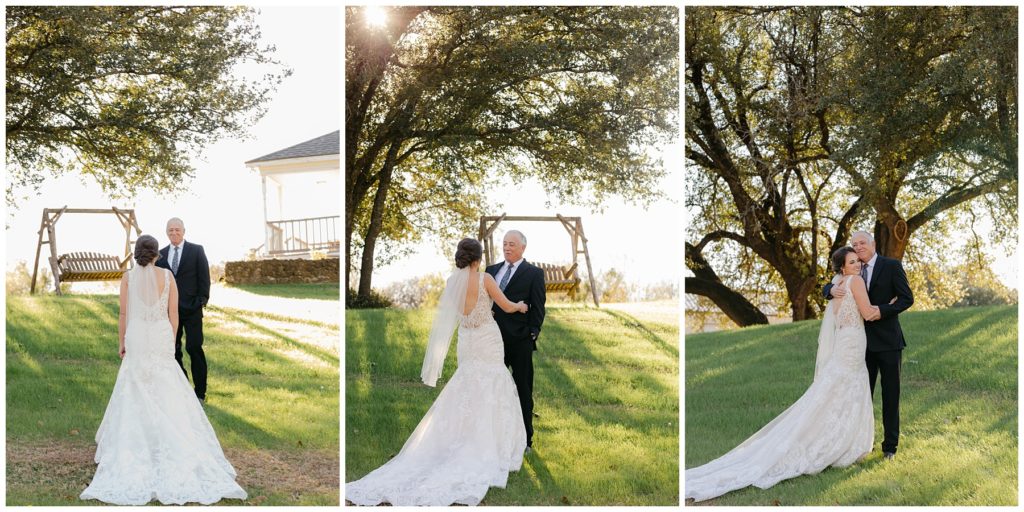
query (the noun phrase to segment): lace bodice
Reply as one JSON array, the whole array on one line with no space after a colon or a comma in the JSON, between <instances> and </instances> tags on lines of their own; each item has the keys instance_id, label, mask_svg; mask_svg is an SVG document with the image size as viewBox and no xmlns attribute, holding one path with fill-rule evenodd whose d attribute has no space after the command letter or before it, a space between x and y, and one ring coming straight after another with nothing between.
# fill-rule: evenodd
<instances>
[{"instance_id":1,"label":"lace bodice","mask_svg":"<svg viewBox=\"0 0 1024 512\"><path fill-rule=\"evenodd\" d=\"M839 305L835 312L836 318L836 326L840 328L862 325L863 321L849 286L850 278L846 278L840 285L847 292L842 299L839 299Z\"/></svg>"},{"instance_id":2,"label":"lace bodice","mask_svg":"<svg viewBox=\"0 0 1024 512\"><path fill-rule=\"evenodd\" d=\"M493 322L492 306L492 302L484 287L484 274L479 272L478 281L478 290L477 301L474 307L469 314L462 315L461 321L462 327L473 328L479 327L488 322Z\"/></svg>"}]
</instances>

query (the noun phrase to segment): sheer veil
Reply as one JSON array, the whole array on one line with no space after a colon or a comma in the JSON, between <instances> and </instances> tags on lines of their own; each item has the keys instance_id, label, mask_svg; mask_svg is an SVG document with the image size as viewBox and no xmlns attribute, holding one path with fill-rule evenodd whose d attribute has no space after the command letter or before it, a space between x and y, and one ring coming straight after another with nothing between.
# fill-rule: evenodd
<instances>
[{"instance_id":1,"label":"sheer veil","mask_svg":"<svg viewBox=\"0 0 1024 512\"><path fill-rule=\"evenodd\" d=\"M829 359L835 347L835 327L836 329L834 300L830 300L823 315L822 321L819 334L815 368L814 379L817 380L824 365ZM838 275L833 280L833 286L841 286L842 276Z\"/></svg>"},{"instance_id":2,"label":"sheer veil","mask_svg":"<svg viewBox=\"0 0 1024 512\"><path fill-rule=\"evenodd\" d=\"M153 263L143 266L137 264L130 270L129 281L129 298L134 298L147 306L154 306L159 300L161 295L160 282L162 276L157 270Z\"/></svg>"},{"instance_id":3,"label":"sheer veil","mask_svg":"<svg viewBox=\"0 0 1024 512\"><path fill-rule=\"evenodd\" d=\"M466 267L461 269L455 269L447 280L445 288L441 296L437 312L433 322L421 372L421 378L424 384L434 387L442 369L450 344L451 337L458 323L463 307L470 277L470 268Z\"/></svg>"}]
</instances>

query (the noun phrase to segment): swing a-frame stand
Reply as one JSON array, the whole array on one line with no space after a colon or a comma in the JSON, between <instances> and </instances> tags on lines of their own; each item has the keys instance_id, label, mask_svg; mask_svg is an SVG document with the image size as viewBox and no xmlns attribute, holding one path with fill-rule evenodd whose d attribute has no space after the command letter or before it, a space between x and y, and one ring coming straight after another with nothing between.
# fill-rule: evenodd
<instances>
[{"instance_id":1,"label":"swing a-frame stand","mask_svg":"<svg viewBox=\"0 0 1024 512\"><path fill-rule=\"evenodd\" d=\"M553 217L543 216L510 216L503 214L499 216L484 216L480 218L479 233L479 239L483 245L484 251L485 265L490 265L494 260L493 253L496 247L493 238L494 231L502 221L553 221L560 222L569 235L572 249L572 265L565 267L553 264L533 262L533 264L544 270L546 291L566 291L570 297L574 297L579 289L580 279L577 272L579 255L582 254L586 263L591 293L595 306L599 306L589 252L580 217L567 217L557 214Z\"/></svg>"},{"instance_id":2,"label":"swing a-frame stand","mask_svg":"<svg viewBox=\"0 0 1024 512\"><path fill-rule=\"evenodd\" d=\"M119 280L129 268L133 250L132 229L137 237L142 234L133 209L119 209L115 207L107 209L71 209L66 206L62 208L47 208L43 210L36 255L32 277L31 293L35 293L36 283L42 246L48 244L50 255L48 259L53 277L56 294L61 295L61 282ZM73 252L58 256L56 230L56 222L66 213L75 214L114 214L125 231L125 241L122 257L90 252Z\"/></svg>"}]
</instances>

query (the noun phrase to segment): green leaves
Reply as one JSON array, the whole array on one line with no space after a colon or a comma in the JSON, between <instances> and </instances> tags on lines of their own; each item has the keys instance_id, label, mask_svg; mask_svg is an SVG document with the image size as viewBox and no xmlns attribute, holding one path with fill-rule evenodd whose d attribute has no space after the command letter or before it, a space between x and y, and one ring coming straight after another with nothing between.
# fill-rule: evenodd
<instances>
[{"instance_id":1,"label":"green leaves","mask_svg":"<svg viewBox=\"0 0 1024 512\"><path fill-rule=\"evenodd\" d=\"M241 136L262 115L270 94L289 71L269 57L273 48L259 47L259 30L248 7L40 7L18 6L7 9L7 157L9 177L8 204L13 200L12 188L37 187L45 174L81 173L94 178L111 196L128 196L140 189L173 190L173 184L191 176L190 155L225 136ZM235 67L246 61L274 69L260 80L244 84L232 77Z\"/></svg>"}]
</instances>

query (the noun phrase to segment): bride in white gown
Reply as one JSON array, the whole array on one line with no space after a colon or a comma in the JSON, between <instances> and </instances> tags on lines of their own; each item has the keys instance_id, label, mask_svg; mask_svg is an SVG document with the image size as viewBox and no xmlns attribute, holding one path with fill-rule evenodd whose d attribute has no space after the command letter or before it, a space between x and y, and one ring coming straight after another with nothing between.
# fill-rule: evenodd
<instances>
[{"instance_id":1,"label":"bride in white gown","mask_svg":"<svg viewBox=\"0 0 1024 512\"><path fill-rule=\"evenodd\" d=\"M865 360L866 338L863 319L870 318L874 308L869 302L864 281L860 276L861 264L852 248L843 247L832 255L833 269L842 275L839 285L852 293L828 303L822 322L813 382L806 392L789 408L733 450L707 464L685 471L685 497L703 501L752 485L763 489L768 488L783 480L806 474L816 474L830 466L845 467L865 457L872 450L874 430L873 409Z\"/></svg>"},{"instance_id":2,"label":"bride in white gown","mask_svg":"<svg viewBox=\"0 0 1024 512\"><path fill-rule=\"evenodd\" d=\"M517 392L512 377L505 365L502 337L491 313L492 299L506 312L527 312L527 304L508 301L490 274L478 272L483 248L475 239L464 239L459 243L455 258L457 268L448 279L432 328L421 373L422 382L433 387L441 371L453 331L458 326L458 368L397 455L386 463L357 481L345 484L346 499L357 505L374 505L388 503L395 506L426 505L446 506L453 504L478 505L491 486L505 487L509 472L520 469L526 445L526 433Z\"/></svg>"},{"instance_id":3,"label":"bride in white gown","mask_svg":"<svg viewBox=\"0 0 1024 512\"><path fill-rule=\"evenodd\" d=\"M80 495L82 500L94 499L117 505L144 505L155 499L164 504L214 503L223 498L245 499L247 494L235 481L236 472L224 455L214 432L196 396L174 358L174 334L177 322L177 288L170 272L152 265L158 257L158 242L152 236L143 235L136 241L135 258L138 264L122 278L120 295L119 354L123 359L105 414L95 437L97 444L95 459L98 466L92 482Z\"/></svg>"}]
</instances>

